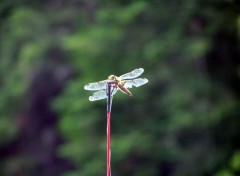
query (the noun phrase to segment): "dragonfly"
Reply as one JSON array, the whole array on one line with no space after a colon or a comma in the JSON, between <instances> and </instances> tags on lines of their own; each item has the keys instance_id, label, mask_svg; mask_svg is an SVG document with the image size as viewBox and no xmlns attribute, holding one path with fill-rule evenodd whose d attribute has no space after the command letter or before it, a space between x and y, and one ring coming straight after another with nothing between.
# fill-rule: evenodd
<instances>
[{"instance_id":1,"label":"dragonfly","mask_svg":"<svg viewBox=\"0 0 240 176\"><path fill-rule=\"evenodd\" d=\"M132 71L122 75L118 77L119 76L112 75L108 76L108 79L97 82L89 83L84 86L85 91L86 90L95 91L89 98L90 101L95 101L108 98L106 89L109 83L110 84L112 88L111 96L112 95L113 95L119 90L126 94L130 96L132 96L132 94L129 89L130 88L134 87L132 86L138 87L148 83L148 79L144 78L136 78L139 76L144 72L144 69L143 68L139 68Z\"/></svg>"}]
</instances>

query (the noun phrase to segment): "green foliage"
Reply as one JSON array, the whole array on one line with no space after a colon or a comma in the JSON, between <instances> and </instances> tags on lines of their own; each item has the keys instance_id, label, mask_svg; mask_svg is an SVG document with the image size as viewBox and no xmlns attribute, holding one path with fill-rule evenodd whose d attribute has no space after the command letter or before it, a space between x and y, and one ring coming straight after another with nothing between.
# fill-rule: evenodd
<instances>
[{"instance_id":1,"label":"green foliage","mask_svg":"<svg viewBox=\"0 0 240 176\"><path fill-rule=\"evenodd\" d=\"M232 176L234 175L230 172L226 170L224 170L220 171L220 172L215 175L217 176Z\"/></svg>"},{"instance_id":2,"label":"green foliage","mask_svg":"<svg viewBox=\"0 0 240 176\"><path fill-rule=\"evenodd\" d=\"M61 151L61 155L68 156L76 161L76 164L81 164L81 175L95 175L103 172L99 167L103 165L104 160L105 138L104 102L87 103L87 97L90 93L81 91L81 86L89 82L97 81L107 77L106 73L120 74L140 66L146 68L146 76L150 81L148 85L133 91L134 95L133 99L118 96L114 97L112 128L112 151L113 171L114 175L157 175L157 164L165 161L172 162L181 161L181 167L175 171L173 175L201 175L212 170L219 165L218 158L208 154L218 148L209 135L210 130L223 118L226 111L231 111L234 101L224 86L215 90L215 84L210 82L205 75L206 66L203 58L211 47L211 38L217 29L219 24L213 23L202 29L191 29L200 22L191 21L201 8L201 4L193 3L187 7L183 4L162 3L152 4L146 1L134 1L125 7L117 4L111 4L111 9L107 6L98 8L95 24L67 38L65 44L73 54L74 63L81 69L81 77L70 84L60 100L67 107L67 111L61 109L64 105L57 108L63 112L63 118L60 122L60 126L67 138L73 145L66 144ZM69 95L69 90L73 90L76 85L74 82L79 82L76 100L73 100L74 90ZM208 11L215 11L209 6L204 18L215 17ZM186 30L195 30L199 33L186 34ZM65 100L70 98L72 102L78 102L75 106ZM161 15L166 8L169 15ZM159 84L166 88L159 90ZM194 140L195 136L199 136L199 140ZM227 101L229 106L224 105ZM186 29L187 23L190 27ZM74 150L74 146L79 149ZM131 163L136 165L131 167ZM193 169L189 169L191 165Z\"/></svg>"},{"instance_id":3,"label":"green foliage","mask_svg":"<svg viewBox=\"0 0 240 176\"><path fill-rule=\"evenodd\" d=\"M240 151L236 151L233 156L231 160L231 166L233 170L238 171L240 170Z\"/></svg>"},{"instance_id":4,"label":"green foliage","mask_svg":"<svg viewBox=\"0 0 240 176\"><path fill-rule=\"evenodd\" d=\"M84 176L104 175L105 171L105 148L106 136L105 101L89 102L88 97L93 93L83 90L84 84L105 79L111 74L119 75L140 67L145 69L143 76L149 79L149 83L142 87L132 89L133 97L129 97L118 93L114 96L112 112L112 175L118 176L127 175L139 176L152 175L191 175L198 176L202 175L233 176L240 169L239 144L240 125L239 114L239 90L235 93L231 83L226 75L239 80L239 63L235 57L239 54L237 50L230 50L239 44L239 16L234 10L234 1L198 1L192 0L170 1L131 1L119 0L112 2L85 2L79 6L75 6L74 1L70 1L59 8L54 6L30 5L14 6L10 14L2 23L0 50L1 55L0 64L0 102L2 106L0 110L0 133L5 135L0 140L0 145L6 144L17 136L19 129L12 119L24 112L30 102L24 99L37 71L48 68L50 70L56 67L52 53L57 48L60 52L59 56L71 66L76 75L65 84L63 92L51 102L51 108L59 114L58 129L65 142L57 151L57 155L73 162L76 169L63 174L67 176L79 175ZM229 40L225 35L233 36L236 42ZM61 78L64 71L59 71L56 77ZM88 6L94 5L94 13ZM93 16L92 20L87 20L87 16ZM220 48L221 43L227 47ZM223 33L225 37L218 36Z\"/></svg>"}]
</instances>

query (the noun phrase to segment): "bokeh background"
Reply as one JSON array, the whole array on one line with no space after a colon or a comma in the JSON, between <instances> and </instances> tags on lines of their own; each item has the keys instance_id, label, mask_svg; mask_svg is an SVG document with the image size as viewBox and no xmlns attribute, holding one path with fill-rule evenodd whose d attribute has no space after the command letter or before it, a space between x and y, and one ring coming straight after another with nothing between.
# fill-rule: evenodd
<instances>
[{"instance_id":1,"label":"bokeh background","mask_svg":"<svg viewBox=\"0 0 240 176\"><path fill-rule=\"evenodd\" d=\"M149 79L149 83L141 87L132 89L133 97L129 97L119 92L114 97L112 112L112 176L240 176L240 4L238 0L118 0L112 1L96 0L4 0L0 2L0 171L1 176L88 176L105 175L106 101L89 102L88 98L92 92L83 90L84 84L105 79L111 74L120 75L142 66L145 70L142 76Z\"/></svg>"}]
</instances>

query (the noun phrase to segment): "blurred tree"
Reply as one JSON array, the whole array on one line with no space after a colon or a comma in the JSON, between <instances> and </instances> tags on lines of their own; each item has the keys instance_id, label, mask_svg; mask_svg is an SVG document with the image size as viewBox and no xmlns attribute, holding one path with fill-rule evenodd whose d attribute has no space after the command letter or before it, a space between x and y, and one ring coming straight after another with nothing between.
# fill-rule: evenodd
<instances>
[{"instance_id":1,"label":"blurred tree","mask_svg":"<svg viewBox=\"0 0 240 176\"><path fill-rule=\"evenodd\" d=\"M70 0L21 1L13 0L8 2L0 2L1 23L0 64L1 84L0 101L2 105L0 112L0 132L5 135L0 141L1 167L0 175L64 175L73 176L78 175L87 176L104 175L105 168L105 101L89 102L87 97L91 94L82 90L85 83L106 79L109 74L119 75L135 68L142 67L146 70L145 76L150 80L149 84L133 91L134 97L129 97L118 94L114 97L112 113L112 173L117 176L121 175L144 176L148 175L165 176L211 176L234 176L239 175L239 139L240 135L239 84L240 69L239 50L240 23L239 4L237 0L200 1L194 0L167 1L137 0L98 1ZM73 162L74 166L68 162L66 158Z\"/></svg>"},{"instance_id":2,"label":"blurred tree","mask_svg":"<svg viewBox=\"0 0 240 176\"><path fill-rule=\"evenodd\" d=\"M84 31L80 31L70 38L66 38L64 44L76 55L72 58L80 68L82 75L69 86L60 100L57 104L58 108L64 114L60 126L69 141L60 151L63 156L69 156L81 165L80 170L81 175L94 175L104 173L103 167L105 152L104 127L104 104L91 104L87 102L86 93L82 91L73 101L74 94L80 90L83 85L90 81L104 79L106 73L120 74L137 67L143 66L147 71L147 76L150 80L149 87L144 87L136 91L137 96L132 99L116 96L113 109L113 135L112 139L113 175L211 175L227 165L229 158L234 151L239 148L239 117L238 103L239 77L236 72L239 67L239 39L236 26L239 15L239 9L235 1L163 1L159 2L153 1L120 1L97 5L95 23ZM225 134L220 133L223 129Z\"/></svg>"},{"instance_id":3,"label":"blurred tree","mask_svg":"<svg viewBox=\"0 0 240 176\"><path fill-rule=\"evenodd\" d=\"M56 124L57 120L57 114L50 109L49 105L53 97L57 96L62 89L65 83L73 73L72 65L68 64L63 51L58 43L59 37L64 26L67 16L63 15L61 21L46 9L46 14L41 14L41 12L34 8L35 3L28 6L24 1L18 6L10 2L2 2L2 8L6 4L6 9L3 8L1 12L5 15L1 22L1 37L0 50L1 56L0 63L1 85L0 90L2 107L0 111L0 132L3 134L0 142L1 168L0 175L42 175L58 175L67 170L73 168L72 164L56 155L57 146L63 141L58 132ZM50 16L50 21L45 17ZM5 13L10 9L11 13Z\"/></svg>"}]
</instances>

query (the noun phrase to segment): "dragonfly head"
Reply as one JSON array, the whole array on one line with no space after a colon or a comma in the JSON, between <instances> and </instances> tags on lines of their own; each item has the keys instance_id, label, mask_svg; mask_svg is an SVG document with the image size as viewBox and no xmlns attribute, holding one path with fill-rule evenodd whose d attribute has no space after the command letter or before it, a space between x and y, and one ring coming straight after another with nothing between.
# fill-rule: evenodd
<instances>
[{"instance_id":1,"label":"dragonfly head","mask_svg":"<svg viewBox=\"0 0 240 176\"><path fill-rule=\"evenodd\" d=\"M110 80L115 80L116 78L116 76L115 75L111 75L107 78Z\"/></svg>"}]
</instances>

